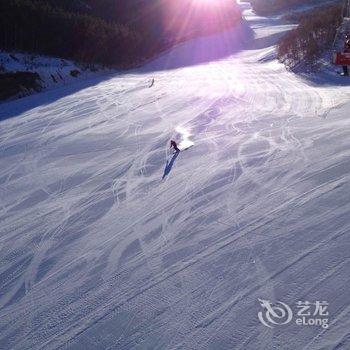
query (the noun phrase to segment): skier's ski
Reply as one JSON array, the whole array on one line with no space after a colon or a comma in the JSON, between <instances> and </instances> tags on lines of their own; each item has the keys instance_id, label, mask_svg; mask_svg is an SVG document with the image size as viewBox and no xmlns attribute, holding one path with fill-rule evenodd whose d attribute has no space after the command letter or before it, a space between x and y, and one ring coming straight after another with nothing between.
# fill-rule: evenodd
<instances>
[{"instance_id":1,"label":"skier's ski","mask_svg":"<svg viewBox=\"0 0 350 350\"><path fill-rule=\"evenodd\" d=\"M180 151L184 151L189 149L195 145L193 144L190 145L183 148L182 149L180 145Z\"/></svg>"}]
</instances>

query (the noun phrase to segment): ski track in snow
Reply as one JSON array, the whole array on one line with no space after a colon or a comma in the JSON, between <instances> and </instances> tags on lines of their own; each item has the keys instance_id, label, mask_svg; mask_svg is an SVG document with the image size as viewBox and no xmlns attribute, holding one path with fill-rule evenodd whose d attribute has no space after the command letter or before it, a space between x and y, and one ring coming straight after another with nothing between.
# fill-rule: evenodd
<instances>
[{"instance_id":1,"label":"ski track in snow","mask_svg":"<svg viewBox=\"0 0 350 350\"><path fill-rule=\"evenodd\" d=\"M1 105L0 117L13 117L0 121L0 250L0 349L282 349L350 349L349 238L350 151L348 146L350 123L348 116L350 88L331 84L318 86L287 72L274 58L274 45L279 35L290 28L276 21L254 16L248 8L244 15L256 35L231 56L208 63L159 71L161 65L181 57L191 43L184 43L140 70L110 78L46 103L45 99L56 92L49 92ZM258 322L259 298L282 301L292 306L299 300L329 301L330 329L289 325L268 329ZM194 147L180 153L165 171L166 161L170 162L169 141L174 136ZM22 110L23 106L39 100L43 101L42 105ZM221 33L213 38L220 41ZM152 77L156 82L149 88Z\"/></svg>"}]
</instances>

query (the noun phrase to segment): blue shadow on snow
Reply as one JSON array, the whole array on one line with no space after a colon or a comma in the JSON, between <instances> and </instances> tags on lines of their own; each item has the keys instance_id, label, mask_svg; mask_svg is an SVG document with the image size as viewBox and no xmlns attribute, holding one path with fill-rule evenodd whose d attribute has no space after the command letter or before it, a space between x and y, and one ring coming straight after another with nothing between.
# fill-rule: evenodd
<instances>
[{"instance_id":1,"label":"blue shadow on snow","mask_svg":"<svg viewBox=\"0 0 350 350\"><path fill-rule=\"evenodd\" d=\"M162 177L163 180L171 171L176 159L180 153L180 151L179 151L175 153L174 154L169 162L169 160L167 160L165 170L164 168L164 173Z\"/></svg>"}]
</instances>

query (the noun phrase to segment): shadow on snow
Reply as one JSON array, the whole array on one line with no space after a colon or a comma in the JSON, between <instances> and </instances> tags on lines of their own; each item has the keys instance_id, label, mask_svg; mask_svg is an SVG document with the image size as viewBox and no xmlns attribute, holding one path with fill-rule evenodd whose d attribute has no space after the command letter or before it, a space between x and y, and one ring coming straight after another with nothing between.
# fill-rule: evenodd
<instances>
[{"instance_id":1,"label":"shadow on snow","mask_svg":"<svg viewBox=\"0 0 350 350\"><path fill-rule=\"evenodd\" d=\"M168 159L166 163L166 164L162 178L163 179L170 173L174 164L176 160L176 159L180 153L181 152L175 152L170 161Z\"/></svg>"}]
</instances>

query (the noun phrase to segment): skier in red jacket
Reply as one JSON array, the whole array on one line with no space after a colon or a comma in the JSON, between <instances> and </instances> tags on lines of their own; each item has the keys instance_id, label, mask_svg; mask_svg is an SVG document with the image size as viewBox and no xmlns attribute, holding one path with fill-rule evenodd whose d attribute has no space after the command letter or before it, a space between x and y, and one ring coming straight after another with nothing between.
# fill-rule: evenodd
<instances>
[{"instance_id":1,"label":"skier in red jacket","mask_svg":"<svg viewBox=\"0 0 350 350\"><path fill-rule=\"evenodd\" d=\"M344 53L350 53L350 42L349 35L346 35L346 40L344 46ZM344 65L342 66L343 70L343 73L340 74L343 76L349 76L348 67L349 66Z\"/></svg>"},{"instance_id":2,"label":"skier in red jacket","mask_svg":"<svg viewBox=\"0 0 350 350\"><path fill-rule=\"evenodd\" d=\"M173 140L171 140L170 143L170 148L174 148L175 152L180 152L180 150L177 145L177 143Z\"/></svg>"}]
</instances>

